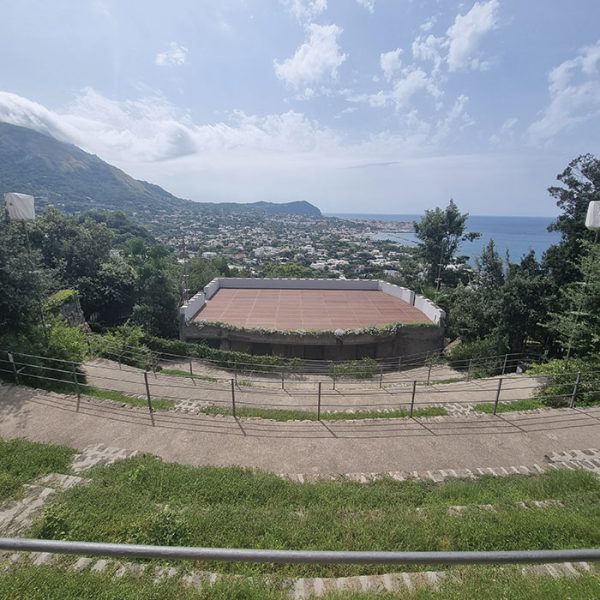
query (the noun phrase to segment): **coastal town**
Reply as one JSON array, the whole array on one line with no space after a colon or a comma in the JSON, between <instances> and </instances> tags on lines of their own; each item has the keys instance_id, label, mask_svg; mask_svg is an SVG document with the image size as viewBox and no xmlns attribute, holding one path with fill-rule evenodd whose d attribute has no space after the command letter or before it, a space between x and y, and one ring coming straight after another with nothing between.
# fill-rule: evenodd
<instances>
[{"instance_id":1,"label":"coastal town","mask_svg":"<svg viewBox=\"0 0 600 600\"><path fill-rule=\"evenodd\" d=\"M200 257L209 260L224 256L230 270L245 275L266 275L276 266L292 265L305 267L304 276L340 278L359 278L385 275L391 277L399 276L399 264L414 254L410 246L383 239L386 235L413 232L412 222L369 221L360 219L299 215L261 215L208 213L201 219L172 219L167 228L163 219L148 223L159 240L179 254L182 262L189 258ZM276 271L280 275L285 275L285 269Z\"/></svg>"}]
</instances>

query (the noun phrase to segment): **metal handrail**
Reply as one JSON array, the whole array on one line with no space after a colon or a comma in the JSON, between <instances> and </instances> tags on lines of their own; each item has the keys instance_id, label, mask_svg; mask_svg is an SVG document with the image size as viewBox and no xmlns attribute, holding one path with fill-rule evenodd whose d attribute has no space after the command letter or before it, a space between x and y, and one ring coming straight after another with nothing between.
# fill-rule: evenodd
<instances>
[{"instance_id":1,"label":"metal handrail","mask_svg":"<svg viewBox=\"0 0 600 600\"><path fill-rule=\"evenodd\" d=\"M156 558L182 560L270 563L337 564L482 564L600 561L600 548L584 549L549 550L485 551L410 552L376 551L327 551L220 548L144 545L32 539L2 537L0 541L0 550L40 552L151 559Z\"/></svg>"}]
</instances>

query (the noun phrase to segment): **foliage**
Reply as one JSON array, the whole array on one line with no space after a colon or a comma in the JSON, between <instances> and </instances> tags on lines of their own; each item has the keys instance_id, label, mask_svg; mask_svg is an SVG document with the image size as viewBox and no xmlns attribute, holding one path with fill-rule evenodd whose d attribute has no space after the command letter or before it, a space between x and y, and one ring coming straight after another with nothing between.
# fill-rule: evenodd
<instances>
[{"instance_id":1,"label":"foliage","mask_svg":"<svg viewBox=\"0 0 600 600\"><path fill-rule=\"evenodd\" d=\"M502 367L504 362L504 356L508 351L507 343L505 338L494 336L461 343L454 347L447 355L448 362L451 367L460 370L469 370L472 377L484 377L496 374Z\"/></svg>"},{"instance_id":2,"label":"foliage","mask_svg":"<svg viewBox=\"0 0 600 600\"><path fill-rule=\"evenodd\" d=\"M499 402L495 413L500 413L516 411L526 411L539 409L545 406L540 400L534 398L532 399L526 399L507 402ZM487 403L481 403L473 406L474 411L488 414L492 414L494 410L494 402L489 402Z\"/></svg>"},{"instance_id":3,"label":"foliage","mask_svg":"<svg viewBox=\"0 0 600 600\"><path fill-rule=\"evenodd\" d=\"M597 353L600 349L600 244L584 243L585 253L581 256L579 269L581 273L582 282L565 285L560 291L560 312L552 313L548 325L549 329L555 334L557 342L563 349L573 355L584 356Z\"/></svg>"},{"instance_id":4,"label":"foliage","mask_svg":"<svg viewBox=\"0 0 600 600\"><path fill-rule=\"evenodd\" d=\"M562 213L548 229L560 232L562 236L561 242L551 247L544 256L544 267L549 271L558 288L581 279L579 266L584 250L581 241L592 242L595 234L585 228L585 219L589 202L600 200L600 160L589 154L583 154L571 161L567 167L557 178L562 185L550 187L548 191L552 197L556 199L556 204Z\"/></svg>"},{"instance_id":5,"label":"foliage","mask_svg":"<svg viewBox=\"0 0 600 600\"><path fill-rule=\"evenodd\" d=\"M475 232L465 233L468 214L460 212L455 202L451 200L446 209L436 208L432 210L426 210L424 215L420 221L414 223L415 233L420 241L418 251L425 264L425 276L428 283L434 284L438 276L445 282L454 280L455 269L448 269L448 265L458 266L466 264L466 257L457 257L457 252L462 241L473 240L481 235Z\"/></svg>"},{"instance_id":6,"label":"foliage","mask_svg":"<svg viewBox=\"0 0 600 600\"><path fill-rule=\"evenodd\" d=\"M144 369L150 369L153 365L153 361L152 352L143 342L145 335L144 331L140 326L127 323L113 329L101 337L94 338L96 353L106 358L119 361L129 365Z\"/></svg>"},{"instance_id":7,"label":"foliage","mask_svg":"<svg viewBox=\"0 0 600 600\"><path fill-rule=\"evenodd\" d=\"M187 285L192 295L201 290L211 281L217 277L230 275L230 271L225 257L219 256L212 259L207 259L200 257L195 257L191 259L184 265L187 281Z\"/></svg>"},{"instance_id":8,"label":"foliage","mask_svg":"<svg viewBox=\"0 0 600 600\"><path fill-rule=\"evenodd\" d=\"M365 357L359 360L338 362L330 363L329 371L332 376L340 378L343 377L350 377L358 379L367 379L372 378L375 374L379 372L379 367L377 361L369 357Z\"/></svg>"},{"instance_id":9,"label":"foliage","mask_svg":"<svg viewBox=\"0 0 600 600\"><path fill-rule=\"evenodd\" d=\"M71 289L64 289L56 292L47 298L44 303L44 308L56 315L64 305L73 302L77 301L77 293Z\"/></svg>"},{"instance_id":10,"label":"foliage","mask_svg":"<svg viewBox=\"0 0 600 600\"><path fill-rule=\"evenodd\" d=\"M263 269L266 277L279 278L323 278L323 273L297 263L284 263L286 264L268 265Z\"/></svg>"},{"instance_id":11,"label":"foliage","mask_svg":"<svg viewBox=\"0 0 600 600\"><path fill-rule=\"evenodd\" d=\"M62 317L47 318L45 331L41 326L34 326L19 334L8 335L2 338L2 345L13 353L18 368L25 367L19 376L20 383L34 387L52 389L60 389L64 382L73 382L74 369L80 382L86 381L80 366L86 354L87 346L85 334L77 327L69 327ZM3 373L3 377L13 381L13 374ZM6 360L6 351L1 353L2 360Z\"/></svg>"},{"instance_id":12,"label":"foliage","mask_svg":"<svg viewBox=\"0 0 600 600\"><path fill-rule=\"evenodd\" d=\"M528 375L536 375L547 376L547 379L543 379L539 392L539 397L546 406L555 407L568 406L572 399L579 372L580 374L575 400L577 405L590 405L600 403L600 355L592 355L585 358L557 359L531 367L528 371Z\"/></svg>"},{"instance_id":13,"label":"foliage","mask_svg":"<svg viewBox=\"0 0 600 600\"><path fill-rule=\"evenodd\" d=\"M0 218L0 291L0 337L4 334L23 330L40 319L40 315L42 298L46 296L50 289L50 280L49 273L42 272L40 268L41 261L40 254L35 249L28 251L24 230L21 226Z\"/></svg>"}]
</instances>

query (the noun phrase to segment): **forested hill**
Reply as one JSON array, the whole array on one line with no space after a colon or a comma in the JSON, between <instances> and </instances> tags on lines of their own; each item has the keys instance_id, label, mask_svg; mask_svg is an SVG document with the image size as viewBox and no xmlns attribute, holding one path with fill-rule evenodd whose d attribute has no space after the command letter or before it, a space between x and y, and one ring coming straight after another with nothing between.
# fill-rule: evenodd
<instances>
[{"instance_id":1,"label":"forested hill","mask_svg":"<svg viewBox=\"0 0 600 600\"><path fill-rule=\"evenodd\" d=\"M66 212L80 212L92 209L105 210L122 210L127 213L154 219L173 212L187 212L200 214L204 212L233 213L295 214L311 216L321 216L320 209L307 202L274 203L258 202L248 204L226 203L200 203L176 197L159 186L132 178L121 170L71 144L65 143L31 129L0 122L0 192L14 191L31 194L41 198L35 201L38 208L53 205Z\"/></svg>"}]
</instances>

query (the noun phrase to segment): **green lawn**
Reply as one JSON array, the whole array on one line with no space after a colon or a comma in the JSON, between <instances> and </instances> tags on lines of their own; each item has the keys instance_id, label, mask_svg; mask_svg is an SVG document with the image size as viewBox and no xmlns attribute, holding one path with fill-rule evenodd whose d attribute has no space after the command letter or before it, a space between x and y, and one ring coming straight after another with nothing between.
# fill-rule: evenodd
<instances>
[{"instance_id":1,"label":"green lawn","mask_svg":"<svg viewBox=\"0 0 600 600\"><path fill-rule=\"evenodd\" d=\"M257 407L237 406L236 411L236 416L243 417L256 417L280 421L303 420L317 421L317 413L313 411L277 409L270 409ZM368 419L397 418L404 418L409 416L409 412L402 409L382 412L378 411L336 412L321 412L321 420L345 420ZM413 417L441 416L447 415L446 409L439 407L429 407L414 410ZM221 415L232 416L232 411L229 407L215 406L209 406L202 409L203 413L211 415Z\"/></svg>"},{"instance_id":2,"label":"green lawn","mask_svg":"<svg viewBox=\"0 0 600 600\"><path fill-rule=\"evenodd\" d=\"M78 573L54 567L42 567L20 566L0 574L0 597L13 600L290 600L284 584L278 580L263 582L259 577L253 580L227 578L210 587L206 586L201 592L186 587L176 580L153 583L151 575L127 576L117 579L105 574L97 574L87 571ZM323 600L494 600L500 599L525 600L568 599L573 600L593 600L600 597L600 578L597 573L584 574L578 577L554 579L547 576L542 578L523 575L518 567L486 568L453 569L454 577L442 582L438 590L424 587L416 590L374 594L354 592L330 593L323 596Z\"/></svg>"},{"instance_id":3,"label":"green lawn","mask_svg":"<svg viewBox=\"0 0 600 600\"><path fill-rule=\"evenodd\" d=\"M162 368L159 372L159 374L169 375L181 377L190 378L190 372L184 370L172 368ZM218 379L214 377L197 373L193 373L193 378L195 379L213 383L218 381Z\"/></svg>"},{"instance_id":4,"label":"green lawn","mask_svg":"<svg viewBox=\"0 0 600 600\"><path fill-rule=\"evenodd\" d=\"M64 473L68 472L71 459L75 451L63 446L55 446L36 443L22 439L6 440L0 439L0 501L5 501L19 496L22 491L22 484L30 481L40 476L53 472Z\"/></svg>"},{"instance_id":5,"label":"green lawn","mask_svg":"<svg viewBox=\"0 0 600 600\"><path fill-rule=\"evenodd\" d=\"M132 406L147 407L147 399L142 397L129 395L119 391L103 389L92 386L81 386L81 394L85 395L127 404ZM174 400L152 398L152 407L156 410L167 410L175 406Z\"/></svg>"},{"instance_id":6,"label":"green lawn","mask_svg":"<svg viewBox=\"0 0 600 600\"><path fill-rule=\"evenodd\" d=\"M600 546L600 478L588 472L555 471L536 476L486 477L475 480L451 480L441 484L419 481L396 482L391 479L365 484L341 480L311 484L294 483L270 474L234 468L192 467L165 463L147 455L89 471L92 483L65 492L49 507L28 535L37 537L112 542L258 548L355 550L495 550L594 547ZM336 566L225 564L213 563L202 568L249 574L272 572L288 575L330 575L363 574L390 571L389 565ZM546 499L561 500L565 506L519 509L515 503ZM469 505L468 510L456 516L448 516L448 506ZM476 506L484 504L496 504L497 512L490 512Z\"/></svg>"},{"instance_id":7,"label":"green lawn","mask_svg":"<svg viewBox=\"0 0 600 600\"><path fill-rule=\"evenodd\" d=\"M539 399L524 399L505 403L498 403L497 409L497 413L501 413L515 411L524 411L544 408L545 406ZM477 412L480 412L489 414L493 414L494 403L483 403L477 404L472 408Z\"/></svg>"}]
</instances>

